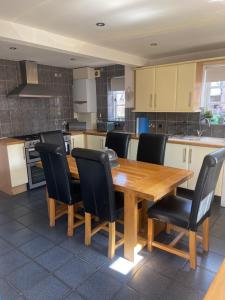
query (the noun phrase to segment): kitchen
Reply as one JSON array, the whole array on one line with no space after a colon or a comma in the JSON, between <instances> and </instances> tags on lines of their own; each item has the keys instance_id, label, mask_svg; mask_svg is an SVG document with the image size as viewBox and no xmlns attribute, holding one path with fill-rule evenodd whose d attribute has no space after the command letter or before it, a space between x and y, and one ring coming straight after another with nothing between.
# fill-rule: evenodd
<instances>
[{"instance_id":1,"label":"kitchen","mask_svg":"<svg viewBox=\"0 0 225 300\"><path fill-rule=\"evenodd\" d=\"M104 151L107 132L111 130L131 134L127 158L132 161L136 161L140 133L164 134L168 137L165 153L164 165L193 172L193 176L181 184L178 190L178 195L193 195L204 157L213 151L225 148L224 102L225 83L225 52L222 46L199 51L168 56L164 53L159 57L153 55L151 60L133 53L103 47L101 43L97 45L86 42L90 48L81 46L80 40L76 40L68 34L67 41L62 35L49 31L47 41L46 36L47 31L29 26L14 23L0 16L2 28L17 28L17 32L0 29L0 199L0 225L0 264L5 271L4 256L8 254L1 249L13 246L18 253L30 258L24 261L25 269L27 263L35 264L28 273L41 266L52 281L61 284L62 299L90 298L88 292L77 285L70 284L64 277L57 277L57 268L63 266L64 261L48 268L41 259L45 254L54 260L54 251L63 255L78 255L72 247L80 247L79 242L83 237L82 230L69 241L64 232L54 233L55 228L48 228L45 188L46 184L43 168L38 163L41 159L34 146L40 142L40 133L59 130L63 133L66 152L70 154L72 149L77 147ZM170 286L170 294L179 293L185 299L191 297L203 298L225 257L223 223L225 200L225 168L222 167L215 190L215 205L212 218L213 224L209 256L198 256L197 272L202 274L199 280L204 280L198 288L198 280L190 279L186 286L183 279L174 290ZM110 274L106 267L105 254L97 252L90 253L84 248L84 261L93 263L89 256L99 259L100 279L105 271L111 275L107 286L111 280L121 297L132 296L136 299L142 295L151 299L161 296L159 292L146 292L144 287L137 283L138 278L142 278L145 273L150 282L155 269L141 271L142 263L137 264L126 278L127 284L114 273ZM31 287L23 288L23 282L19 283L13 272L0 271L0 297L7 299L12 295L28 298ZM45 238L43 249L34 257L32 253L27 256L27 248L34 240ZM177 261L173 258L170 266L183 275L186 271L183 259ZM165 280L165 287L174 277L170 274L162 277L163 264L155 281ZM108 23L99 25L95 21L98 34L106 35ZM150 49L157 52L161 43L151 42ZM11 235L19 238L21 233L21 241L12 242ZM76 51L71 48L71 42L80 45ZM65 221L59 221L59 229L67 226ZM110 289L108 298L112 299L115 293ZM169 258L162 258L165 262L170 268ZM98 282L93 288L100 299L97 289ZM47 285L43 280L43 290L48 290ZM44 223L37 226L37 217ZM23 267L23 263L18 265L18 273ZM156 261L160 261L160 257L156 252ZM28 40L34 33L33 42ZM142 256L146 255L145 250L141 250ZM88 286L93 284L86 279ZM11 220L13 226L8 229ZM37 215L33 215L37 207ZM77 256L82 259L82 253ZM36 7L37 12L42 8Z\"/></svg>"}]
</instances>

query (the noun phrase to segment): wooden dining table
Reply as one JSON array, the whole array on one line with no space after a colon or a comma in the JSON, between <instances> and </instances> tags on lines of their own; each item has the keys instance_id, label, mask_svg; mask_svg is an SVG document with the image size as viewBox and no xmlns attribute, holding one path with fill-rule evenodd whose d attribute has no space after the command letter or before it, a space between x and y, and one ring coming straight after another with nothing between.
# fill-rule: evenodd
<instances>
[{"instance_id":1,"label":"wooden dining table","mask_svg":"<svg viewBox=\"0 0 225 300\"><path fill-rule=\"evenodd\" d=\"M143 240L139 242L137 229L138 215L138 202L140 199L157 202L163 197L171 193L174 193L179 185L183 183L193 176L193 172L189 170L180 169L131 160L119 158L119 165L112 169L112 174L114 189L124 193L124 257L130 261L134 261L137 250L143 245ZM79 178L78 172L75 160L72 156L67 156L70 172L74 178Z\"/></svg>"}]
</instances>

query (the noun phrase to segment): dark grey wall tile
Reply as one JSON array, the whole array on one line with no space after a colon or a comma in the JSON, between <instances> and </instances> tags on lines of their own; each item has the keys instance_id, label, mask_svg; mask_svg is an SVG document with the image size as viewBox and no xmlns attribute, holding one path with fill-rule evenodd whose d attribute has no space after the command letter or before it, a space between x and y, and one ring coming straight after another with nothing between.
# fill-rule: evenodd
<instances>
[{"instance_id":1,"label":"dark grey wall tile","mask_svg":"<svg viewBox=\"0 0 225 300\"><path fill-rule=\"evenodd\" d=\"M21 83L21 79L20 66L18 62L0 59L0 136L11 136L35 133L39 131L44 131L58 129L62 129L62 121L73 119L72 87L72 81L73 77L71 69L68 69L42 65L38 65L38 72L39 82L54 89L57 95L52 99L24 99L15 97L11 98L6 98L8 93Z\"/></svg>"}]
</instances>

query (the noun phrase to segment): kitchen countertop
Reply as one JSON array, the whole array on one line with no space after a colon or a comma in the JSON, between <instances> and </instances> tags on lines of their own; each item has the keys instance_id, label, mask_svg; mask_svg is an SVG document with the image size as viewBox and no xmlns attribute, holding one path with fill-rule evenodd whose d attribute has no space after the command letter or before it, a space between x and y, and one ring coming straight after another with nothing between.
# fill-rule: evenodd
<instances>
[{"instance_id":1,"label":"kitchen countertop","mask_svg":"<svg viewBox=\"0 0 225 300\"><path fill-rule=\"evenodd\" d=\"M169 137L168 141L169 143L180 144L190 145L197 146L206 147L225 148L225 138L204 137L190 136L178 136L174 135L176 136ZM71 134L71 136L84 134L89 135L106 136L107 132L101 132L94 130L89 130L85 131L70 131L66 133ZM0 138L0 145L5 145L18 144L25 143L23 142L25 141L14 138ZM131 133L131 138L134 139L138 139L139 137L140 136L134 133Z\"/></svg>"},{"instance_id":2,"label":"kitchen countertop","mask_svg":"<svg viewBox=\"0 0 225 300\"><path fill-rule=\"evenodd\" d=\"M0 145L7 146L7 145L20 144L24 144L25 141L24 140L20 140L15 138L9 138L5 137L7 138L0 138Z\"/></svg>"}]
</instances>

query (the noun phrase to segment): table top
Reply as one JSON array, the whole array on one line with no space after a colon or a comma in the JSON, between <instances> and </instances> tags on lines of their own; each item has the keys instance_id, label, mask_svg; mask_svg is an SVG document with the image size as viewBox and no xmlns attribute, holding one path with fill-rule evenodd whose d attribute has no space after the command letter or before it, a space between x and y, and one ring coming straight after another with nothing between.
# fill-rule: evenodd
<instances>
[{"instance_id":1,"label":"table top","mask_svg":"<svg viewBox=\"0 0 225 300\"><path fill-rule=\"evenodd\" d=\"M147 163L119 158L119 166L112 169L112 174L114 186L115 190L123 192L132 192L136 193L137 197L150 200L156 201L172 191L178 186L193 176L193 172L189 170L180 169L168 167ZM68 161L70 170L73 177L78 178L78 171L76 166L75 159L71 156L67 157Z\"/></svg>"}]
</instances>

